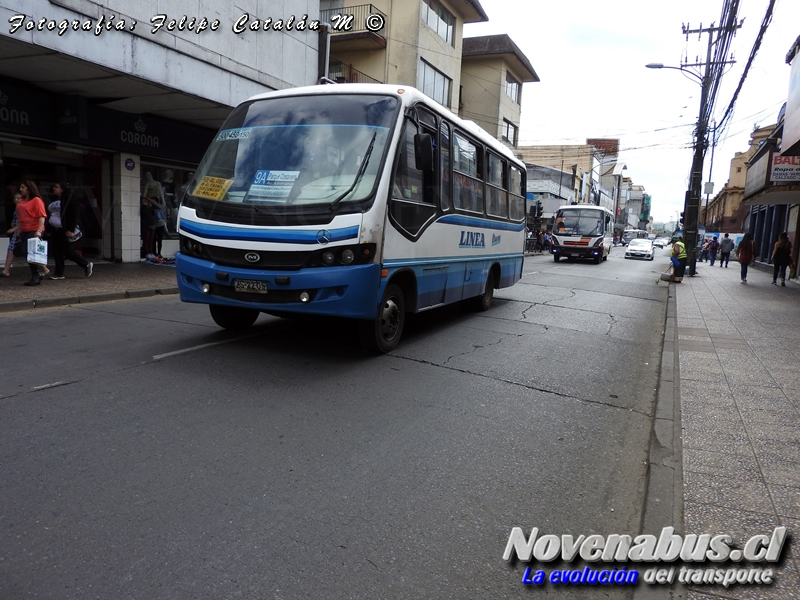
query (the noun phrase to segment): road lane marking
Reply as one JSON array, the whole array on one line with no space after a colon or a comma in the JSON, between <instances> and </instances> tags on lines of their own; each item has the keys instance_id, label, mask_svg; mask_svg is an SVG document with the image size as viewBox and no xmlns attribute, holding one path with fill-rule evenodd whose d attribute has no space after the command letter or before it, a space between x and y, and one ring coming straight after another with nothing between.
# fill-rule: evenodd
<instances>
[{"instance_id":1,"label":"road lane marking","mask_svg":"<svg viewBox=\"0 0 800 600\"><path fill-rule=\"evenodd\" d=\"M159 360L165 358L192 352L203 349L233 342L243 340L261 335L263 335L263 332L259 332L233 338L199 345L153 356L153 360Z\"/></svg>"},{"instance_id":2,"label":"road lane marking","mask_svg":"<svg viewBox=\"0 0 800 600\"><path fill-rule=\"evenodd\" d=\"M74 383L74 381L60 381L32 387L32 390L37 391L57 387Z\"/></svg>"}]
</instances>

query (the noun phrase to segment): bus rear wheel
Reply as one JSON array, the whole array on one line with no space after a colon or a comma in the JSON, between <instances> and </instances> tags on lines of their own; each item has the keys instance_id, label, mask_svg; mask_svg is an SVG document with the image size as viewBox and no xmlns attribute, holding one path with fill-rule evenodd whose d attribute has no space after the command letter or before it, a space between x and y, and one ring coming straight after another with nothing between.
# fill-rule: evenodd
<instances>
[{"instance_id":1,"label":"bus rear wheel","mask_svg":"<svg viewBox=\"0 0 800 600\"><path fill-rule=\"evenodd\" d=\"M212 318L216 324L223 328L233 330L244 330L250 328L259 316L259 310L211 304L209 307Z\"/></svg>"},{"instance_id":2,"label":"bus rear wheel","mask_svg":"<svg viewBox=\"0 0 800 600\"><path fill-rule=\"evenodd\" d=\"M494 276L492 272L489 272L485 283L484 293L471 299L472 300L471 304L474 310L481 311L481 312L489 310L493 301L494 287Z\"/></svg>"},{"instance_id":3,"label":"bus rear wheel","mask_svg":"<svg viewBox=\"0 0 800 600\"><path fill-rule=\"evenodd\" d=\"M393 350L399 342L404 327L406 315L405 310L405 299L401 288L395 284L389 284L384 293L377 318L373 320L359 321L359 334L362 345L369 350L381 353L387 353Z\"/></svg>"}]
</instances>

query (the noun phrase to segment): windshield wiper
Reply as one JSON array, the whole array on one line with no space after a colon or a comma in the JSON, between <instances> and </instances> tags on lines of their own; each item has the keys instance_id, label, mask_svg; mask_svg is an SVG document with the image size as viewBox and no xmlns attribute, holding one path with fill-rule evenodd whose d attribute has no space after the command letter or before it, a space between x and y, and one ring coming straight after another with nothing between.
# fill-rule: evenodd
<instances>
[{"instance_id":1,"label":"windshield wiper","mask_svg":"<svg viewBox=\"0 0 800 600\"><path fill-rule=\"evenodd\" d=\"M366 151L365 155L352 183L348 189L338 197L330 203L329 207L331 211L354 189L360 180L364 173L376 140L377 132L375 132Z\"/></svg>"}]
</instances>

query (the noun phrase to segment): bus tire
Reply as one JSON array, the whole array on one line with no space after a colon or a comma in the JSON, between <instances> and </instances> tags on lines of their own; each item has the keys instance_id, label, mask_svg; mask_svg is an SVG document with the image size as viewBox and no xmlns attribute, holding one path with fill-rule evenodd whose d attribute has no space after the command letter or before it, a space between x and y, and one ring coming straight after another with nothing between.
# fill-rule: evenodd
<instances>
[{"instance_id":1,"label":"bus tire","mask_svg":"<svg viewBox=\"0 0 800 600\"><path fill-rule=\"evenodd\" d=\"M484 291L482 294L471 299L471 304L474 310L482 312L489 310L493 301L494 289L494 274L490 271L487 276Z\"/></svg>"},{"instance_id":2,"label":"bus tire","mask_svg":"<svg viewBox=\"0 0 800 600\"><path fill-rule=\"evenodd\" d=\"M399 342L404 327L406 315L405 310L405 300L402 290L398 285L390 283L384 293L377 318L373 320L364 320L359 322L359 334L362 345L369 350L381 353L387 353L393 350Z\"/></svg>"},{"instance_id":3,"label":"bus tire","mask_svg":"<svg viewBox=\"0 0 800 600\"><path fill-rule=\"evenodd\" d=\"M553 256L554 262L559 262L560 258L560 255L558 254L554 254Z\"/></svg>"},{"instance_id":4,"label":"bus tire","mask_svg":"<svg viewBox=\"0 0 800 600\"><path fill-rule=\"evenodd\" d=\"M244 330L250 328L259 316L259 310L211 304L209 307L212 318L216 324L223 328L233 330Z\"/></svg>"}]
</instances>

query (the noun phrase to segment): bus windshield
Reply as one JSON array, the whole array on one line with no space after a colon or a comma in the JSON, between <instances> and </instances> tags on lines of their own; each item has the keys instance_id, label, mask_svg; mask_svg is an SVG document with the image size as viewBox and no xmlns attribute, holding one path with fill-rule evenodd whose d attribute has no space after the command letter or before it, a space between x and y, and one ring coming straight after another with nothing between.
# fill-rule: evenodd
<instances>
[{"instance_id":1,"label":"bus windshield","mask_svg":"<svg viewBox=\"0 0 800 600\"><path fill-rule=\"evenodd\" d=\"M563 216L563 227L559 224L555 232L557 234L579 236L591 236L595 237L605 234L604 221L604 212L599 210L585 209L569 209L567 210L560 210L557 214L557 220Z\"/></svg>"},{"instance_id":2,"label":"bus windshield","mask_svg":"<svg viewBox=\"0 0 800 600\"><path fill-rule=\"evenodd\" d=\"M341 204L361 202L369 198L376 187L388 140L396 121L399 102L393 97L373 95L323 95L256 100L238 107L229 117L211 145L187 191L187 200L198 199L268 208L273 212L284 210L296 211L304 206L326 204L332 208Z\"/></svg>"},{"instance_id":3,"label":"bus windshield","mask_svg":"<svg viewBox=\"0 0 800 600\"><path fill-rule=\"evenodd\" d=\"M643 230L625 230L622 237L623 241L628 242L634 239L645 238L647 237L647 232Z\"/></svg>"}]
</instances>

